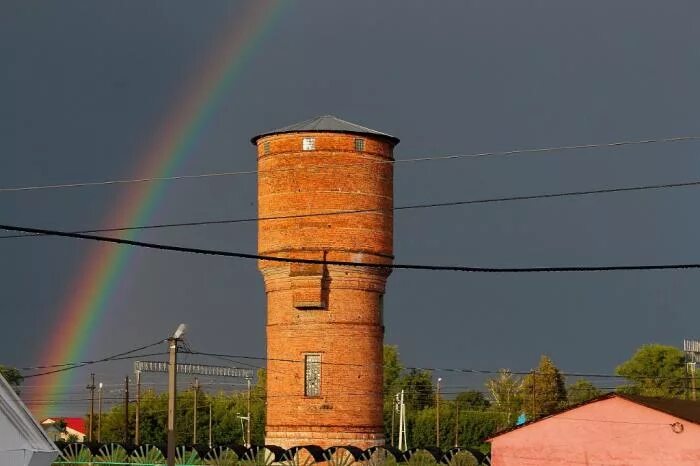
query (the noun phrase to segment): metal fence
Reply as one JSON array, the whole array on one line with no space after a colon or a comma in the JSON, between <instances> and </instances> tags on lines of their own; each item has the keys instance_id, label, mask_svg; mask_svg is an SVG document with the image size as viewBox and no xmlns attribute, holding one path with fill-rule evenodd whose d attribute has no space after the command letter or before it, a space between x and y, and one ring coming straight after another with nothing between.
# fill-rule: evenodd
<instances>
[{"instance_id":1,"label":"metal fence","mask_svg":"<svg viewBox=\"0 0 700 466\"><path fill-rule=\"evenodd\" d=\"M471 466L490 465L490 456L474 448L452 448L444 451L437 448L415 448L403 451L390 446L374 447L364 450L350 446L342 446L326 448L310 445L285 449L272 445L246 447L239 445L225 445L212 448L197 446L181 446L176 449L176 464L183 466L209 465L214 466L311 466L317 463L325 463L331 466L349 466L353 465L374 466L390 466L404 464L408 466ZM62 453L53 464L57 466L127 465L162 466L166 465L165 448L152 445L128 446L114 443L108 444L96 444L73 443L58 445Z\"/></svg>"}]
</instances>

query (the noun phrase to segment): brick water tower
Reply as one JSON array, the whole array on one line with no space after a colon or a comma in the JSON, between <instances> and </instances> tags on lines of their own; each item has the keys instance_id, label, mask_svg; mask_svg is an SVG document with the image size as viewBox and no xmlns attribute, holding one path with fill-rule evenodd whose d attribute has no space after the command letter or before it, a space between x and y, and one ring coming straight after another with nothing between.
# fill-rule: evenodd
<instances>
[{"instance_id":1,"label":"brick water tower","mask_svg":"<svg viewBox=\"0 0 700 466\"><path fill-rule=\"evenodd\" d=\"M266 443L286 447L305 445L335 446L349 445L365 448L385 443L383 421L383 296L390 269L368 267L259 261L267 296L267 402ZM330 116L323 116L256 136L251 141L257 146L259 218L271 218L259 221L258 248L260 254L270 256L372 264L391 264L393 259L393 148L400 141L395 137ZM337 211L365 211L341 214Z\"/></svg>"}]
</instances>

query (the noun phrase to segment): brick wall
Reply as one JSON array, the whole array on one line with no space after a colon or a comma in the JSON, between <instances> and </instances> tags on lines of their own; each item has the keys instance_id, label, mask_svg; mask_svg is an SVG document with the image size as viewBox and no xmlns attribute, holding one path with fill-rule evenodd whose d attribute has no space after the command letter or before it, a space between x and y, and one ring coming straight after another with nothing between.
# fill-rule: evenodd
<instances>
[{"instance_id":1,"label":"brick wall","mask_svg":"<svg viewBox=\"0 0 700 466\"><path fill-rule=\"evenodd\" d=\"M293 264L259 261L268 299L267 334L268 370L266 443L286 447L309 444L325 446L353 445L363 448L384 443L382 411L382 356L383 326L381 305L388 271L371 268ZM306 132L265 136L258 140L259 196L259 217L315 214L341 210L388 209L393 208L393 164L383 162L392 160L393 144L385 139L347 134ZM393 215L390 209L380 212L347 214L268 220L259 222L258 247L260 254L289 257L390 264L392 260ZM308 353L321 354L321 387L319 396L309 397L304 395L304 356ZM302 151L302 138L314 137L315 150ZM364 151L355 151L356 138L364 139Z\"/></svg>"}]
</instances>

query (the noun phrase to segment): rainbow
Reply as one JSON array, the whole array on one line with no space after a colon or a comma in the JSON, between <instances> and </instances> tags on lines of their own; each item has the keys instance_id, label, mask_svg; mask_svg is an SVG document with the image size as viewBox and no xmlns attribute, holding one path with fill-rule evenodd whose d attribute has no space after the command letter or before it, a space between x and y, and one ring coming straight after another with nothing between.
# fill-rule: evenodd
<instances>
[{"instance_id":1,"label":"rainbow","mask_svg":"<svg viewBox=\"0 0 700 466\"><path fill-rule=\"evenodd\" d=\"M257 45L280 16L285 2L277 0L254 0L243 15L237 15L201 68L202 72L185 87L184 97L177 102L161 123L159 128L147 145L134 170L134 178L157 178L170 176L183 165L221 101L224 94L233 84ZM121 277L129 264L130 248L99 243L92 248L82 266L70 285L57 315L51 337L43 348L42 366L83 360L87 349ZM106 226L142 224L150 217L165 193L165 182L136 183L117 201L104 222ZM43 376L39 386L30 396L39 403L31 407L38 417L48 417L54 404L46 401L55 400L62 387L70 384L73 370ZM126 236L132 239L135 233L131 232Z\"/></svg>"}]
</instances>

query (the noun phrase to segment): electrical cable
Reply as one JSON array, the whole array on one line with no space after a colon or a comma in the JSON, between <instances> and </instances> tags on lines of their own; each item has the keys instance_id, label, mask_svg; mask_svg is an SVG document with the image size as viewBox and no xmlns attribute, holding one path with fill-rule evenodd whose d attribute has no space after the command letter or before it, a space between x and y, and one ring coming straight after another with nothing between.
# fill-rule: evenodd
<instances>
[{"instance_id":1,"label":"electrical cable","mask_svg":"<svg viewBox=\"0 0 700 466\"><path fill-rule=\"evenodd\" d=\"M467 200L427 203L399 206L387 209L367 209L339 210L315 213L286 215L263 217L253 217L232 219L156 224L155 225L127 226L97 229L78 230L69 232L83 234L128 231L186 227L243 223L270 221L315 217L357 214L386 213L394 211L485 204L544 199L584 196L590 195L665 189L700 186L700 179L694 181L606 188L563 192L499 197ZM45 234L35 233L31 234L0 235L0 239L45 236Z\"/></svg>"},{"instance_id":2,"label":"electrical cable","mask_svg":"<svg viewBox=\"0 0 700 466\"><path fill-rule=\"evenodd\" d=\"M614 142L544 147L542 148L518 149L503 151L494 151L466 154L460 154L392 160L373 161L369 163L384 164L395 164L470 158L479 158L501 156L507 156L576 150L620 147L625 146L667 143L688 142L700 140L700 136L687 136L621 141ZM307 166L296 168L288 168L269 170L254 170L204 173L200 174L130 179L118 179L97 181L15 187L0 187L0 192L13 192L82 187L168 181L226 176L246 175L311 168L326 168L327 164L317 166ZM358 164L347 164L353 166Z\"/></svg>"},{"instance_id":3,"label":"electrical cable","mask_svg":"<svg viewBox=\"0 0 700 466\"><path fill-rule=\"evenodd\" d=\"M700 263L686 263L643 265L584 266L571 266L553 267L549 266L535 267L484 267L389 263L362 263L358 262L291 258L208 249L187 247L146 242L60 231L0 224L0 229L19 232L31 233L111 243L167 251L205 255L261 260L270 262L330 265L379 269L393 269L470 272L477 273L525 273L625 271L689 269L700 269Z\"/></svg>"},{"instance_id":4,"label":"electrical cable","mask_svg":"<svg viewBox=\"0 0 700 466\"><path fill-rule=\"evenodd\" d=\"M494 375L502 373L504 369L492 370L464 368L426 367L414 366L412 367L403 367L404 370L412 371L439 372L451 372L467 374ZM230 358L295 363L303 363L304 361L300 359L271 358L260 356L238 355L232 355L219 353L199 352L194 352L190 354L212 357ZM590 378L601 378L624 379L629 378L621 375L610 374L579 372L572 372L558 371L563 376L571 377ZM373 367L380 366L377 364L336 363L321 361L321 365L334 366L365 367ZM533 371L516 371L506 370L506 372L515 375L532 375ZM650 379L661 379L680 380L688 377L660 377L643 377ZM534 371L535 375L540 375L538 372Z\"/></svg>"},{"instance_id":5,"label":"electrical cable","mask_svg":"<svg viewBox=\"0 0 700 466\"><path fill-rule=\"evenodd\" d=\"M96 361L81 361L79 362L66 363L47 365L40 365L38 366L22 367L18 369L24 371L30 370L45 369L84 364L90 364ZM125 352L113 355L106 358L107 359L111 359L117 357L123 356L155 346L162 343L167 340L160 340L160 341L147 345ZM96 362L103 361L100 360Z\"/></svg>"},{"instance_id":6,"label":"electrical cable","mask_svg":"<svg viewBox=\"0 0 700 466\"><path fill-rule=\"evenodd\" d=\"M55 373L61 372L99 363L127 359L132 359L140 357L148 357L150 356L166 354L162 352L155 353L132 355L135 353L162 343L166 340L160 340L160 341L147 345L100 359L89 361L83 361L76 363L70 363L47 366L46 368L54 367L58 367L58 369L27 375L23 375L23 379L38 377ZM33 368L26 368L22 370L32 370L42 368L41 366L36 366Z\"/></svg>"}]
</instances>

